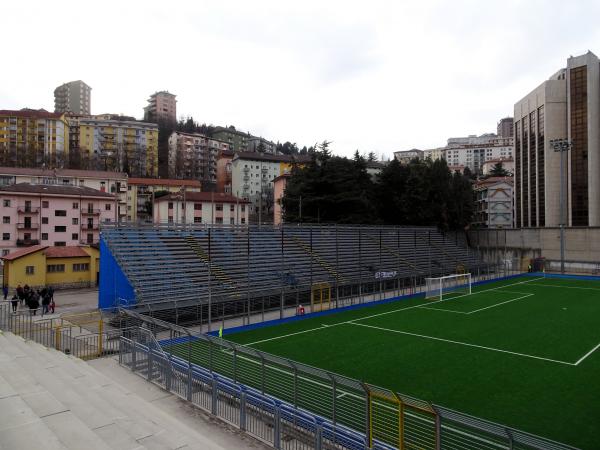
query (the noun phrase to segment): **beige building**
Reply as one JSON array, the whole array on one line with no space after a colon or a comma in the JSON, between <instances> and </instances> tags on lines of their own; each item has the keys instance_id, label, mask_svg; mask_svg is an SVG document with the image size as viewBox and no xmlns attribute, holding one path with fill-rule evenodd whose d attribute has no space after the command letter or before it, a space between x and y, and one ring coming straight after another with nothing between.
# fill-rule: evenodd
<instances>
[{"instance_id":1,"label":"beige building","mask_svg":"<svg viewBox=\"0 0 600 450\"><path fill-rule=\"evenodd\" d=\"M501 119L500 119L497 125L497 135L502 138L512 138L514 134L514 122L513 117L506 117Z\"/></svg>"},{"instance_id":2,"label":"beige building","mask_svg":"<svg viewBox=\"0 0 600 450\"><path fill-rule=\"evenodd\" d=\"M557 226L563 223L569 226L600 226L600 104L600 62L594 53L589 52L583 55L568 58L566 68L560 70L514 105L515 134L515 227L527 227ZM561 219L560 206L560 170L561 154L563 158L564 169L565 217ZM549 142L555 139L568 139L572 144L570 152L556 153Z\"/></svg>"},{"instance_id":3,"label":"beige building","mask_svg":"<svg viewBox=\"0 0 600 450\"><path fill-rule=\"evenodd\" d=\"M154 200L154 223L220 224L233 225L248 225L249 210L248 201L234 197L229 194L209 192L185 192L172 193Z\"/></svg>"},{"instance_id":4,"label":"beige building","mask_svg":"<svg viewBox=\"0 0 600 450\"><path fill-rule=\"evenodd\" d=\"M210 138L199 133L195 133L174 132L169 136L168 146L169 150L168 157L168 173L170 178L177 179L192 179L201 181L207 190L209 185L215 186L217 182L217 163L219 152L225 151L229 151L229 144L219 140Z\"/></svg>"},{"instance_id":5,"label":"beige building","mask_svg":"<svg viewBox=\"0 0 600 450\"><path fill-rule=\"evenodd\" d=\"M512 157L513 151L513 137L501 137L492 133L476 136L475 135L464 137L450 138L445 149L445 158L449 166L463 166L468 167L471 172L478 174L482 173L482 166L487 161L497 159L507 159Z\"/></svg>"},{"instance_id":6,"label":"beige building","mask_svg":"<svg viewBox=\"0 0 600 450\"><path fill-rule=\"evenodd\" d=\"M148 100L148 104L144 109L144 120L150 122L159 124L160 123L169 123L173 124L177 122L176 107L176 95L172 94L167 91L158 91L151 95Z\"/></svg>"},{"instance_id":7,"label":"beige building","mask_svg":"<svg viewBox=\"0 0 600 450\"><path fill-rule=\"evenodd\" d=\"M476 199L475 205L474 218L472 224L477 227L486 228L512 228L513 220L513 181L512 177L491 177L477 182L473 187Z\"/></svg>"},{"instance_id":8,"label":"beige building","mask_svg":"<svg viewBox=\"0 0 600 450\"><path fill-rule=\"evenodd\" d=\"M54 90L55 112L58 113L70 113L78 115L87 115L91 114L91 87L82 81L78 80L63 84Z\"/></svg>"},{"instance_id":9,"label":"beige building","mask_svg":"<svg viewBox=\"0 0 600 450\"><path fill-rule=\"evenodd\" d=\"M168 179L146 178L129 178L127 189L127 221L149 221L152 216L152 206L156 195L167 193L192 192L201 192L201 183L197 180L184 180Z\"/></svg>"},{"instance_id":10,"label":"beige building","mask_svg":"<svg viewBox=\"0 0 600 450\"><path fill-rule=\"evenodd\" d=\"M423 151L418 149L410 149L412 150L398 151L394 152L394 157L402 164L408 164L411 160L416 159L423 159Z\"/></svg>"},{"instance_id":11,"label":"beige building","mask_svg":"<svg viewBox=\"0 0 600 450\"><path fill-rule=\"evenodd\" d=\"M0 167L0 186L12 185L22 183L28 183L36 185L57 186L77 186L90 188L103 193L109 193L117 197L117 216L114 218L124 222L126 215L128 177L125 173L106 171L62 169L40 169L28 168Z\"/></svg>"},{"instance_id":12,"label":"beige building","mask_svg":"<svg viewBox=\"0 0 600 450\"><path fill-rule=\"evenodd\" d=\"M430 159L434 161L445 158L445 147L437 147L439 148L429 149L423 150L423 159Z\"/></svg>"}]
</instances>

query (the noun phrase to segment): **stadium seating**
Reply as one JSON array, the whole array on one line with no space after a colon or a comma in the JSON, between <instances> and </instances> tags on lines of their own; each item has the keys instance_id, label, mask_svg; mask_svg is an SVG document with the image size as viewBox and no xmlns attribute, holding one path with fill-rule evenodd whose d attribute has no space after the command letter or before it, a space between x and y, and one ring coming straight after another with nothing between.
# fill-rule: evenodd
<instances>
[{"instance_id":1,"label":"stadium seating","mask_svg":"<svg viewBox=\"0 0 600 450\"><path fill-rule=\"evenodd\" d=\"M434 228L374 227L343 226L229 227L160 226L152 227L120 226L103 228L102 238L134 288L138 303L159 303L165 300L165 292L176 292L178 301L197 301L210 294L214 298L233 299L256 295L276 295L282 290L290 290L299 286L306 287L318 282L327 282L340 286L375 281L377 271L396 272L396 278L421 278L427 276L454 273L462 269L472 271L483 265L480 259L457 241L449 239Z\"/></svg>"},{"instance_id":2,"label":"stadium seating","mask_svg":"<svg viewBox=\"0 0 600 450\"><path fill-rule=\"evenodd\" d=\"M142 386L140 392L148 392L150 385L140 378L130 374L111 359L98 360L97 364L106 368L108 377L84 361L9 333L0 333L0 449L103 449L219 449L227 448L189 426L203 424L183 419L186 423L152 402L157 398L145 399L120 383L130 375ZM161 406L169 395L161 391ZM240 440L239 447L246 447Z\"/></svg>"}]
</instances>

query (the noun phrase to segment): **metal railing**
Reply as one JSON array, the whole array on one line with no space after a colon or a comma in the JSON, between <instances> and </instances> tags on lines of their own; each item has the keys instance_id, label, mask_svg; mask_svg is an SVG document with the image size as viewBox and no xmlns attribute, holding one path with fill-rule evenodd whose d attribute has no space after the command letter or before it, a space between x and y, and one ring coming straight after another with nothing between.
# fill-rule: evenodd
<instances>
[{"instance_id":1,"label":"metal railing","mask_svg":"<svg viewBox=\"0 0 600 450\"><path fill-rule=\"evenodd\" d=\"M120 310L120 314L145 331L137 332L132 328L129 336L121 338L120 363L140 375L277 448L360 448L385 449L389 448L433 450L466 448L483 450L524 449L564 450L572 447L498 424L464 414L399 393L237 344L126 310ZM148 338L139 338L151 332L161 349L148 344ZM248 397L252 400L251 426L248 421Z\"/></svg>"}]
</instances>

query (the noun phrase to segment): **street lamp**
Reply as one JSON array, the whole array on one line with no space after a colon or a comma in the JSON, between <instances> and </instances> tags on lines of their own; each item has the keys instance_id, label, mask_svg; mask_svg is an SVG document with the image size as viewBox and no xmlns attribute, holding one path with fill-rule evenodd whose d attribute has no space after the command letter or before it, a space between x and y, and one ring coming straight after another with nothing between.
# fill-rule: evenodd
<instances>
[{"instance_id":1,"label":"street lamp","mask_svg":"<svg viewBox=\"0 0 600 450\"><path fill-rule=\"evenodd\" d=\"M561 273L565 273L564 244L565 209L564 179L564 171L563 154L569 151L572 147L572 141L568 139L554 139L550 140L550 144L555 152L560 152L560 228L560 247L561 269Z\"/></svg>"}]
</instances>

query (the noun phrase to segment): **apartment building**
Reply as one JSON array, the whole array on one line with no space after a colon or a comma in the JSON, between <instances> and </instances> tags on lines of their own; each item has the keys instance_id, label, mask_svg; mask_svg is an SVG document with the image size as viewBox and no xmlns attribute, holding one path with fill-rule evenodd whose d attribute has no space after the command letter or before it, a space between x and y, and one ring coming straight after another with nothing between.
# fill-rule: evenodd
<instances>
[{"instance_id":1,"label":"apartment building","mask_svg":"<svg viewBox=\"0 0 600 450\"><path fill-rule=\"evenodd\" d=\"M225 142L210 138L199 133L193 133L173 132L170 136L168 142L169 153L168 154L168 172L170 178L179 179L191 179L200 180L204 186L204 190L210 190L209 186L215 186L217 182L217 164L219 152L229 150L229 144Z\"/></svg>"},{"instance_id":2,"label":"apartment building","mask_svg":"<svg viewBox=\"0 0 600 450\"><path fill-rule=\"evenodd\" d=\"M513 137L500 137L495 134L490 133L479 136L472 135L467 137L450 138L444 151L446 160L449 166L463 166L468 167L471 172L477 174L482 173L482 166L487 161L495 159L509 159L513 157Z\"/></svg>"},{"instance_id":3,"label":"apartment building","mask_svg":"<svg viewBox=\"0 0 600 450\"><path fill-rule=\"evenodd\" d=\"M444 147L440 147L436 148L423 150L423 159L430 159L434 161L445 158L445 152L446 148Z\"/></svg>"},{"instance_id":4,"label":"apartment building","mask_svg":"<svg viewBox=\"0 0 600 450\"><path fill-rule=\"evenodd\" d=\"M514 105L515 134L515 227L566 226L600 226L600 130L598 126L600 119L600 62L594 53L589 52L583 55L568 58L566 66L558 71ZM554 139L564 139L571 143L569 151L556 152L551 144ZM563 174L564 216L561 217L560 199L561 187L561 157L564 168Z\"/></svg>"},{"instance_id":5,"label":"apartment building","mask_svg":"<svg viewBox=\"0 0 600 450\"><path fill-rule=\"evenodd\" d=\"M63 186L77 186L86 187L116 196L117 202L117 217L119 221L124 221L127 213L127 182L128 178L126 174L121 172L63 169L40 169L28 168L0 167L0 186L4 186L25 183L40 185Z\"/></svg>"},{"instance_id":6,"label":"apartment building","mask_svg":"<svg viewBox=\"0 0 600 450\"><path fill-rule=\"evenodd\" d=\"M237 130L232 126L228 127L216 127L212 134L212 137L220 141L225 142L229 145L229 150L236 152L248 152L248 143L252 136L248 133L242 132Z\"/></svg>"},{"instance_id":7,"label":"apartment building","mask_svg":"<svg viewBox=\"0 0 600 450\"><path fill-rule=\"evenodd\" d=\"M398 151L394 152L394 157L402 164L407 164L414 159L423 159L423 151L418 149L410 149L412 150Z\"/></svg>"},{"instance_id":8,"label":"apartment building","mask_svg":"<svg viewBox=\"0 0 600 450\"><path fill-rule=\"evenodd\" d=\"M276 154L276 144L266 139L259 137L251 136L247 141L247 150L245 151L251 152L255 152L272 154Z\"/></svg>"},{"instance_id":9,"label":"apartment building","mask_svg":"<svg viewBox=\"0 0 600 450\"><path fill-rule=\"evenodd\" d=\"M78 115L91 115L91 87L82 81L78 80L63 84L54 90L55 113L72 113Z\"/></svg>"},{"instance_id":10,"label":"apartment building","mask_svg":"<svg viewBox=\"0 0 600 450\"><path fill-rule=\"evenodd\" d=\"M273 224L278 225L284 222L284 210L282 201L285 194L285 189L288 181L291 176L292 175L287 172L277 177L273 180L274 188L274 197L273 220Z\"/></svg>"},{"instance_id":11,"label":"apartment building","mask_svg":"<svg viewBox=\"0 0 600 450\"><path fill-rule=\"evenodd\" d=\"M513 181L512 177L492 177L476 182L474 186L474 191L476 199L474 217L472 225L483 228L512 228L513 224Z\"/></svg>"},{"instance_id":12,"label":"apartment building","mask_svg":"<svg viewBox=\"0 0 600 450\"><path fill-rule=\"evenodd\" d=\"M274 203L273 180L284 173L289 172L294 164L302 165L310 161L310 155L274 155L245 152L236 152L232 160L232 195L251 201L253 219L268 220L272 219L272 210Z\"/></svg>"},{"instance_id":13,"label":"apartment building","mask_svg":"<svg viewBox=\"0 0 600 450\"><path fill-rule=\"evenodd\" d=\"M63 113L51 113L45 110L21 109L23 110L0 110L0 165L5 166L36 167L63 167L68 160L69 150L69 131L68 124Z\"/></svg>"},{"instance_id":14,"label":"apartment building","mask_svg":"<svg viewBox=\"0 0 600 450\"><path fill-rule=\"evenodd\" d=\"M232 193L232 161L234 154L232 151L227 150L223 150L219 152L217 163L217 182L216 191L224 193Z\"/></svg>"},{"instance_id":15,"label":"apartment building","mask_svg":"<svg viewBox=\"0 0 600 450\"><path fill-rule=\"evenodd\" d=\"M506 117L501 119L500 119L497 125L497 136L504 138L512 138L514 135L514 122L513 117Z\"/></svg>"},{"instance_id":16,"label":"apartment building","mask_svg":"<svg viewBox=\"0 0 600 450\"><path fill-rule=\"evenodd\" d=\"M163 195L166 193L191 192L201 192L201 183L197 180L162 179L150 178L129 178L127 189L127 221L150 221L152 217L152 207L155 196Z\"/></svg>"},{"instance_id":17,"label":"apartment building","mask_svg":"<svg viewBox=\"0 0 600 450\"><path fill-rule=\"evenodd\" d=\"M152 177L158 175L158 128L157 124L136 121L107 119L101 116L79 119L79 148L82 158L95 161L95 166L103 169L129 173L134 176L145 176Z\"/></svg>"},{"instance_id":18,"label":"apartment building","mask_svg":"<svg viewBox=\"0 0 600 450\"><path fill-rule=\"evenodd\" d=\"M148 104L144 109L144 120L148 122L159 124L175 124L177 120L176 107L177 100L176 99L176 95L172 94L167 91L158 91L151 95L148 100Z\"/></svg>"},{"instance_id":19,"label":"apartment building","mask_svg":"<svg viewBox=\"0 0 600 450\"><path fill-rule=\"evenodd\" d=\"M154 204L154 223L201 224L214 224L243 225L248 224L249 212L249 202L245 200L224 193L204 192L180 192L171 194L155 199Z\"/></svg>"},{"instance_id":20,"label":"apartment building","mask_svg":"<svg viewBox=\"0 0 600 450\"><path fill-rule=\"evenodd\" d=\"M16 249L33 245L68 246L83 244L95 244L99 242L99 230L101 222L112 222L116 220L116 199L113 195L83 186L65 186L21 183L0 187L0 215L2 219L0 254L5 255Z\"/></svg>"}]
</instances>

